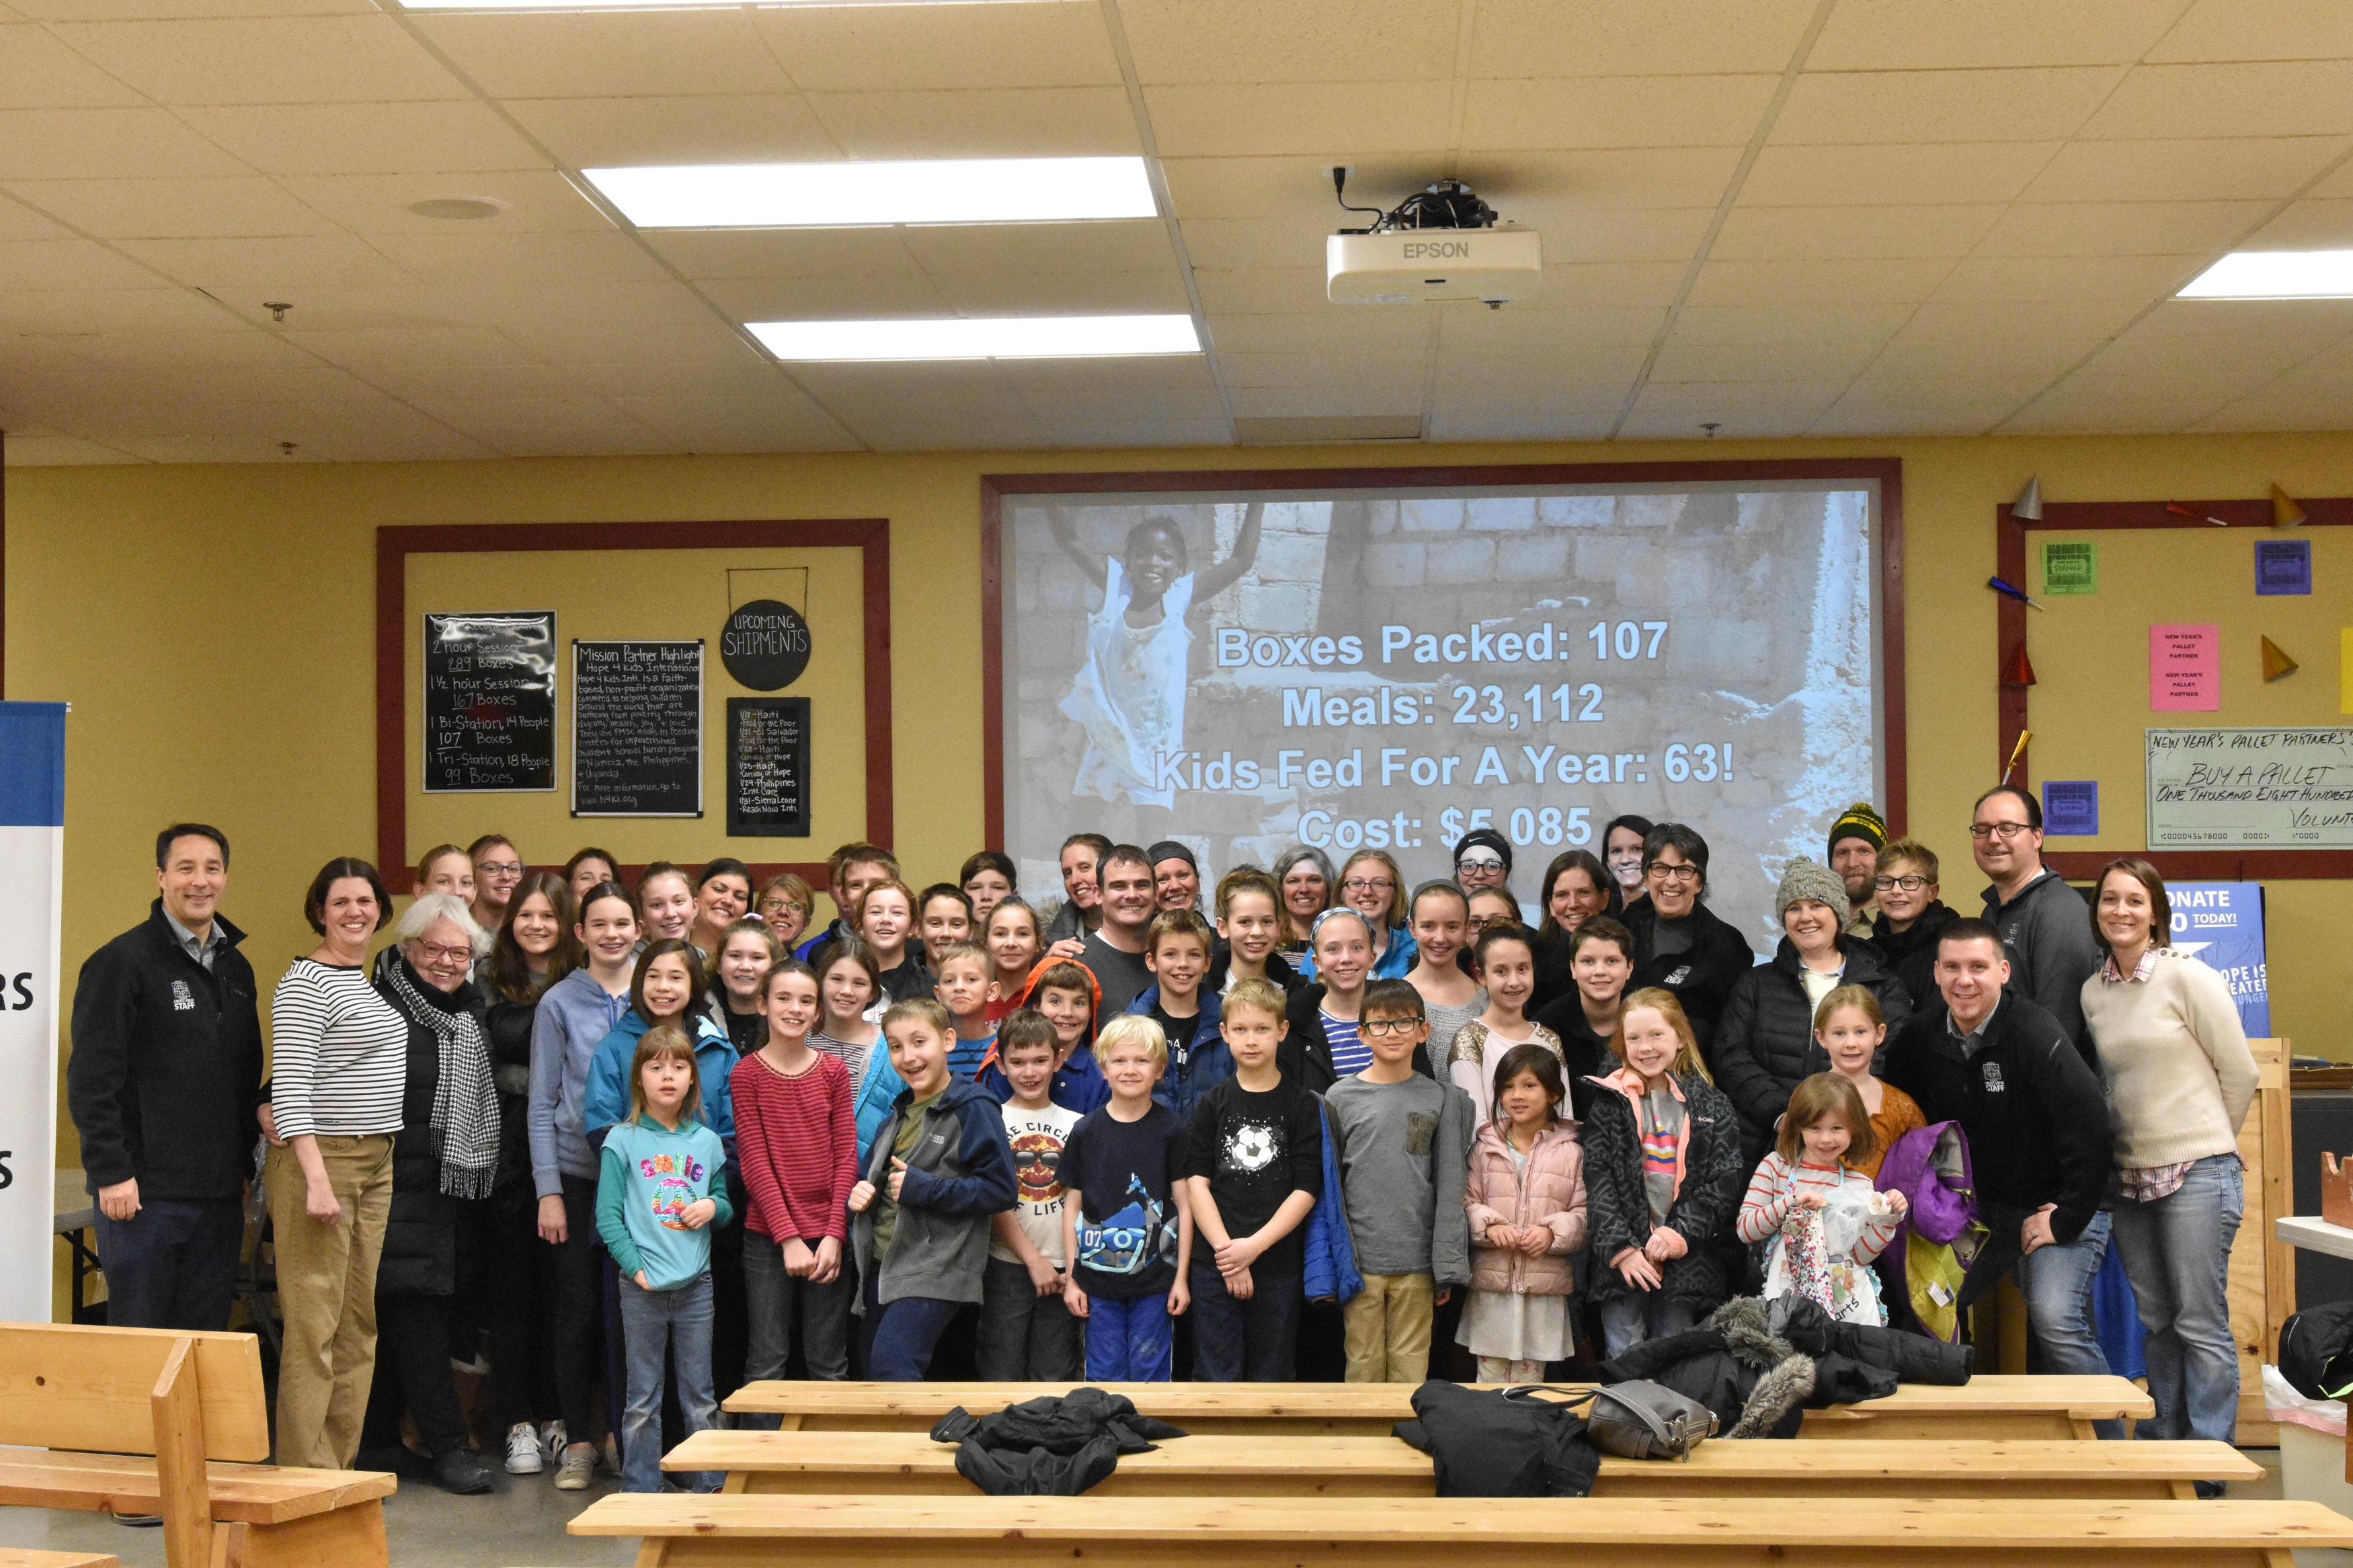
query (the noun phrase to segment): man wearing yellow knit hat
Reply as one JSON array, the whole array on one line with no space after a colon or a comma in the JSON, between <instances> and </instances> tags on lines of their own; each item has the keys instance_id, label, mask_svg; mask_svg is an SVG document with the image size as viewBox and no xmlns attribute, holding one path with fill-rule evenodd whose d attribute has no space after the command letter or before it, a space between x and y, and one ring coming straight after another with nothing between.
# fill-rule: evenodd
<instances>
[{"instance_id":1,"label":"man wearing yellow knit hat","mask_svg":"<svg viewBox=\"0 0 2353 1568\"><path fill-rule=\"evenodd\" d=\"M1852 917L1842 930L1847 936L1869 939L1877 912L1874 884L1879 853L1887 843L1887 825L1869 802L1859 802L1847 808L1830 828L1826 858L1831 869L1842 879L1850 902Z\"/></svg>"}]
</instances>

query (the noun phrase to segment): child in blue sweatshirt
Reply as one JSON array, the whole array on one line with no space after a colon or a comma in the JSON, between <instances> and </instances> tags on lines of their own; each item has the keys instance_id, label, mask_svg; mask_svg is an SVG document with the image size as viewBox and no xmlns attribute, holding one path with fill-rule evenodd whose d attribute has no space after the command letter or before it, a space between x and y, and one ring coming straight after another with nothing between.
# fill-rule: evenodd
<instances>
[{"instance_id":1,"label":"child in blue sweatshirt","mask_svg":"<svg viewBox=\"0 0 2353 1568\"><path fill-rule=\"evenodd\" d=\"M700 1091L694 1043L682 1028L666 1023L647 1030L637 1044L630 1072L630 1116L613 1126L603 1145L596 1206L597 1229L618 1270L627 1381L622 1437L624 1484L631 1492L660 1490L661 1411L666 1355L676 1366L678 1401L687 1433L709 1429L716 1420L712 1366L712 1289L710 1270L711 1230L733 1218L721 1173L725 1158L718 1134L698 1119ZM691 1478L696 1490L716 1491L722 1478L707 1473Z\"/></svg>"}]
</instances>

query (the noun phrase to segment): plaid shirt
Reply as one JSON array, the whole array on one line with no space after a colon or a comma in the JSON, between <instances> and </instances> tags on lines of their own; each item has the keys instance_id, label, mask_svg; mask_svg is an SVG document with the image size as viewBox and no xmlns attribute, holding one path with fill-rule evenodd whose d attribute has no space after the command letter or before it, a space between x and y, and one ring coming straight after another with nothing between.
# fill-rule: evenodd
<instances>
[{"instance_id":1,"label":"plaid shirt","mask_svg":"<svg viewBox=\"0 0 2353 1568\"><path fill-rule=\"evenodd\" d=\"M2146 1204L2168 1196L2181 1188L2194 1162L2182 1162L2160 1166L2124 1169L2118 1173L2124 1198ZM2154 943L2144 949L2131 974L2122 973L2111 949L2097 973L2105 984L2146 983L2154 972L2158 950Z\"/></svg>"}]
</instances>

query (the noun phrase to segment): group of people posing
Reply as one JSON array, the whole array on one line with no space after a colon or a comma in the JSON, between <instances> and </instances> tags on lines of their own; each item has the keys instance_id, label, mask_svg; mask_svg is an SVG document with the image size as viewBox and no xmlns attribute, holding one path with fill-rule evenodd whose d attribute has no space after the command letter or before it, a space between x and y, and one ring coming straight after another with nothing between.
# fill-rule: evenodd
<instances>
[{"instance_id":1,"label":"group of people posing","mask_svg":"<svg viewBox=\"0 0 2353 1568\"><path fill-rule=\"evenodd\" d=\"M257 1141L282 1329L275 1441L281 1464L427 1470L454 1491L487 1490L491 1468L470 1444L452 1369L484 1359L508 1469L586 1488L601 1456L635 1489L659 1487L665 1399L691 1432L742 1382L776 1377L919 1379L969 1306L981 1378L1092 1381L1291 1379L1308 1302L1336 1301L1347 1378L1419 1382L1449 1340L1490 1380L1533 1381L1598 1338L1600 1356L1692 1326L1736 1292L1802 1293L1846 1321L1911 1321L1873 1262L1905 1233L1907 1184L1882 1162L1909 1134L1960 1140L1980 1226L1942 1332L2005 1273L2021 1279L2042 1370L2105 1371L2086 1297L2112 1238L2137 1291L2157 1413L2143 1436L2230 1437L2238 1384L2222 1279L2242 1204L2234 1134L2253 1097L2253 1061L2220 976L2170 952L2164 882L2144 861L2112 862L2085 900L2042 864L2038 803L2000 788L1977 803L1970 844L1990 883L1978 918L1940 901L1936 857L1858 805L1832 826L1824 861L1790 861L1775 900L1783 936L1765 961L1706 904L1709 846L1691 826L1626 818L1546 867L1528 923L1503 837L1477 830L1455 847L1453 877L1411 887L1380 850L1334 866L1309 847L1205 883L1193 849L1074 835L1062 848L1060 900L1041 910L995 850L918 892L887 848L851 843L828 859L829 924L797 876L755 879L738 860L625 868L596 848L533 871L502 836L429 852L402 911L366 861L330 860L304 899L319 943L277 983L266 1082L255 976L220 906L228 843L202 824L163 832L152 916L88 960L75 998L69 1082L114 1322L216 1329L230 1320Z\"/></svg>"}]
</instances>

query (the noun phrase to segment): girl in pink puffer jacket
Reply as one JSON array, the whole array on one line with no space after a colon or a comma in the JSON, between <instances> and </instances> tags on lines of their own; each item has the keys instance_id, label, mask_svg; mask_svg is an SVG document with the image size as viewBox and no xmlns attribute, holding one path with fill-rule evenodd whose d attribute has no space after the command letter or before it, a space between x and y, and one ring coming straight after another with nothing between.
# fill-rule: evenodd
<instances>
[{"instance_id":1,"label":"girl in pink puffer jacket","mask_svg":"<svg viewBox=\"0 0 2353 1568\"><path fill-rule=\"evenodd\" d=\"M1587 1215L1582 1152L1576 1123L1558 1120L1566 1092L1559 1058L1540 1044L1512 1047L1498 1062L1493 1083L1494 1116L1478 1128L1469 1158L1464 1199L1473 1247L1472 1278L1458 1338L1477 1357L1480 1382L1541 1382L1546 1362L1567 1359L1574 1351L1570 1299L1576 1284L1571 1256L1586 1244Z\"/></svg>"}]
</instances>

